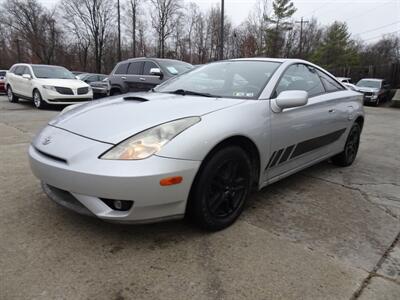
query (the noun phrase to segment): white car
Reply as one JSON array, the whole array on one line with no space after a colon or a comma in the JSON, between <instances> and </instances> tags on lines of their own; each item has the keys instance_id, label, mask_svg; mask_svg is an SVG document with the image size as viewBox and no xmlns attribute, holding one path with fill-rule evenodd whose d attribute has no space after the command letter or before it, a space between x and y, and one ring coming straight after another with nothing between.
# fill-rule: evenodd
<instances>
[{"instance_id":1,"label":"white car","mask_svg":"<svg viewBox=\"0 0 400 300\"><path fill-rule=\"evenodd\" d=\"M45 65L23 64L15 64L7 74L5 84L9 102L17 102L20 98L29 100L33 100L35 107L41 109L48 105L68 104L72 104L89 101L93 99L93 93L91 87L84 82L78 79L69 71L64 67Z\"/></svg>"},{"instance_id":2,"label":"white car","mask_svg":"<svg viewBox=\"0 0 400 300\"><path fill-rule=\"evenodd\" d=\"M355 91L357 91L357 88L356 87L352 82L351 78L345 77L336 77L338 80L339 81L345 85L347 89Z\"/></svg>"}]
</instances>

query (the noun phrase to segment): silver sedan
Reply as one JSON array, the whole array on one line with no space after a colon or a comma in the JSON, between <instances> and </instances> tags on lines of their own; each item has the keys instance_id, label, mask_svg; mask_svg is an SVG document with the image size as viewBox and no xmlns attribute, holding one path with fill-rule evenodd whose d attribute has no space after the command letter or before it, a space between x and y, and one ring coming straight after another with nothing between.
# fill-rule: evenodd
<instances>
[{"instance_id":1,"label":"silver sedan","mask_svg":"<svg viewBox=\"0 0 400 300\"><path fill-rule=\"evenodd\" d=\"M302 60L256 58L224 61L208 64L166 82L149 92L124 95L68 107L39 133L30 146L29 154L32 171L41 181L44 192L57 203L81 213L114 222L141 223L186 217L200 226L210 230L224 229L240 216L251 189L260 189L267 185L324 160L331 159L335 165L350 166L356 158L364 119L362 94L346 89L336 78L318 66Z\"/></svg>"}]
</instances>

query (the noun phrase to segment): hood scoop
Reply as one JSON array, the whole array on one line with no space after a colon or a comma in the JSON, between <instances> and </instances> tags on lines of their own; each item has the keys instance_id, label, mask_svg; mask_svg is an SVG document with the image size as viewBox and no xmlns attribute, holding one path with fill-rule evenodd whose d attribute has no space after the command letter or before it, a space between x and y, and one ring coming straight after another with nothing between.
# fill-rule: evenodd
<instances>
[{"instance_id":1,"label":"hood scoop","mask_svg":"<svg viewBox=\"0 0 400 300\"><path fill-rule=\"evenodd\" d=\"M123 100L127 101L131 101L146 102L150 100L142 97L132 96L127 96L123 98Z\"/></svg>"}]
</instances>

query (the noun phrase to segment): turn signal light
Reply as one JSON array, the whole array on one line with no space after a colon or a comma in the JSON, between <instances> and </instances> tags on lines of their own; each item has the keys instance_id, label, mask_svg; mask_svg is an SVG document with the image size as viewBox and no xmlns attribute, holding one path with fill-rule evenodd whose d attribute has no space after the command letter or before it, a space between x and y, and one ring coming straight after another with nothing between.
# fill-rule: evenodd
<instances>
[{"instance_id":1,"label":"turn signal light","mask_svg":"<svg viewBox=\"0 0 400 300\"><path fill-rule=\"evenodd\" d=\"M180 176L175 176L173 177L168 177L160 180L160 185L163 186L168 186L172 185L179 184L182 182L183 178Z\"/></svg>"}]
</instances>

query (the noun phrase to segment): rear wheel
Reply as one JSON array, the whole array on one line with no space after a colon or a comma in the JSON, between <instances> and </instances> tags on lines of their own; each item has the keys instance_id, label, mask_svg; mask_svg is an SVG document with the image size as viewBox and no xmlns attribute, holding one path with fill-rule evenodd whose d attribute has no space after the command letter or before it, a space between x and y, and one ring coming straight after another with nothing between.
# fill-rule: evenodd
<instances>
[{"instance_id":1,"label":"rear wheel","mask_svg":"<svg viewBox=\"0 0 400 300\"><path fill-rule=\"evenodd\" d=\"M332 162L336 165L346 167L346 166L350 166L354 161L357 155L358 151L361 131L361 127L358 123L354 123L349 133L345 146L344 151L333 157L332 158Z\"/></svg>"},{"instance_id":2,"label":"rear wheel","mask_svg":"<svg viewBox=\"0 0 400 300\"><path fill-rule=\"evenodd\" d=\"M110 96L114 96L122 94L120 93L122 92L118 89L112 89L110 92Z\"/></svg>"},{"instance_id":3,"label":"rear wheel","mask_svg":"<svg viewBox=\"0 0 400 300\"><path fill-rule=\"evenodd\" d=\"M8 85L7 90L7 94L9 102L14 103L18 102L18 97L15 96L10 85L9 87Z\"/></svg>"},{"instance_id":4,"label":"rear wheel","mask_svg":"<svg viewBox=\"0 0 400 300\"><path fill-rule=\"evenodd\" d=\"M43 100L39 91L38 90L34 90L33 94L33 98L34 106L39 109L42 109L46 107L46 102L44 101Z\"/></svg>"},{"instance_id":5,"label":"rear wheel","mask_svg":"<svg viewBox=\"0 0 400 300\"><path fill-rule=\"evenodd\" d=\"M201 227L208 230L220 230L225 228L232 224L239 216L243 210L244 204L251 190L252 176L252 172L251 163L246 153L240 147L232 146L220 150L213 155L202 167L193 185L188 205L187 217L191 219Z\"/></svg>"}]
</instances>

